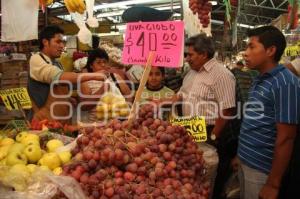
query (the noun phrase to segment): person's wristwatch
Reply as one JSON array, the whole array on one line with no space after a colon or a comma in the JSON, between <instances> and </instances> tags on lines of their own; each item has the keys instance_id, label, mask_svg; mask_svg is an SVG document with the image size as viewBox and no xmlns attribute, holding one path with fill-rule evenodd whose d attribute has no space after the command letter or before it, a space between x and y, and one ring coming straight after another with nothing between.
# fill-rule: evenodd
<instances>
[{"instance_id":1,"label":"person's wristwatch","mask_svg":"<svg viewBox=\"0 0 300 199\"><path fill-rule=\"evenodd\" d=\"M215 134L213 132L210 136L210 139L213 141L215 141L217 138Z\"/></svg>"}]
</instances>

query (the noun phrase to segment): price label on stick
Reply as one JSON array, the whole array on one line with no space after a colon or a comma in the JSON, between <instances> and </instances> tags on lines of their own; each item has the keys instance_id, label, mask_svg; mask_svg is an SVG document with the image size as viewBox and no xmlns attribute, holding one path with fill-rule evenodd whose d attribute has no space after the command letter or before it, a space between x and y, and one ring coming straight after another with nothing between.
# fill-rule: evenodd
<instances>
[{"instance_id":1,"label":"price label on stick","mask_svg":"<svg viewBox=\"0 0 300 199\"><path fill-rule=\"evenodd\" d=\"M207 134L205 122L205 118L204 117L194 116L196 117L186 118L176 118L171 120L170 122L173 124L185 127L186 131L192 136L195 142L205 142L207 139Z\"/></svg>"},{"instance_id":2,"label":"price label on stick","mask_svg":"<svg viewBox=\"0 0 300 199\"><path fill-rule=\"evenodd\" d=\"M14 110L12 109L18 110L19 108L18 104L24 109L30 109L32 106L31 101L26 88L14 88L12 89L0 90L0 95L5 105L8 110Z\"/></svg>"},{"instance_id":3,"label":"price label on stick","mask_svg":"<svg viewBox=\"0 0 300 199\"><path fill-rule=\"evenodd\" d=\"M123 63L128 64L134 64L145 65L147 61L147 57L150 52L155 52L155 56L152 63L153 66L176 67L180 67L182 59L183 54L184 32L184 25L182 21L166 21L162 22L147 22L127 23L126 32L123 51L122 58Z\"/></svg>"}]
</instances>

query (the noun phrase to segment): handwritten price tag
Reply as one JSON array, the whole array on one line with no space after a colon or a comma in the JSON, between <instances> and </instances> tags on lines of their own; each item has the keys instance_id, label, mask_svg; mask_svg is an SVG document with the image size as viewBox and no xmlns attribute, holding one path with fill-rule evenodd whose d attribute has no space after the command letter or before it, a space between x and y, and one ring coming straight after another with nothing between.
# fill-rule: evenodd
<instances>
[{"instance_id":1,"label":"handwritten price tag","mask_svg":"<svg viewBox=\"0 0 300 199\"><path fill-rule=\"evenodd\" d=\"M18 110L18 103L25 109L30 109L32 106L31 101L26 88L14 88L12 89L0 90L0 95L5 105L8 110L14 110L12 109Z\"/></svg>"},{"instance_id":2,"label":"handwritten price tag","mask_svg":"<svg viewBox=\"0 0 300 199\"><path fill-rule=\"evenodd\" d=\"M205 142L207 139L207 135L205 119L204 117L194 116L196 117L186 118L176 118L171 120L170 122L173 124L185 127L186 131L192 136L193 136L195 142Z\"/></svg>"},{"instance_id":3,"label":"handwritten price tag","mask_svg":"<svg viewBox=\"0 0 300 199\"><path fill-rule=\"evenodd\" d=\"M184 25L182 21L168 21L164 22L149 22L127 23L125 41L122 57L123 63L128 64L135 64L146 65L147 57L150 51L155 52L155 56L152 63L154 66L175 67L180 67L183 54Z\"/></svg>"}]
</instances>

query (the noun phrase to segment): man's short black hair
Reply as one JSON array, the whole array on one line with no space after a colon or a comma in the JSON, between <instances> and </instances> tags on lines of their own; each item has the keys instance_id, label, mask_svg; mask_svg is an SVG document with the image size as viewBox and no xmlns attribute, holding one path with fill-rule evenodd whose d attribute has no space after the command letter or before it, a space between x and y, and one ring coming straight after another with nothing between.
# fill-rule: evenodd
<instances>
[{"instance_id":1,"label":"man's short black hair","mask_svg":"<svg viewBox=\"0 0 300 199\"><path fill-rule=\"evenodd\" d=\"M39 40L39 47L41 51L44 48L43 41L45 39L49 41L53 38L54 38L56 34L64 34L64 32L60 27L53 25L49 26L48 26L43 29L40 33Z\"/></svg>"},{"instance_id":2,"label":"man's short black hair","mask_svg":"<svg viewBox=\"0 0 300 199\"><path fill-rule=\"evenodd\" d=\"M278 63L286 47L286 41L284 36L280 30L273 26L262 26L262 27L251 29L248 32L248 37L252 37L254 36L258 37L259 42L262 43L265 49L271 47L271 46L275 46L276 48L276 52L274 56L274 60Z\"/></svg>"},{"instance_id":3,"label":"man's short black hair","mask_svg":"<svg viewBox=\"0 0 300 199\"><path fill-rule=\"evenodd\" d=\"M215 53L215 45L213 40L212 37L208 36L204 33L203 33L196 35L189 38L188 38L185 44L187 46L192 46L197 53L204 53L206 52L209 59L213 58Z\"/></svg>"},{"instance_id":4,"label":"man's short black hair","mask_svg":"<svg viewBox=\"0 0 300 199\"><path fill-rule=\"evenodd\" d=\"M104 59L108 61L109 61L109 57L107 53L104 49L97 48L92 50L89 53L88 59L87 62L86 67L88 71L89 72L93 72L93 70L91 66L96 59L97 58Z\"/></svg>"}]
</instances>

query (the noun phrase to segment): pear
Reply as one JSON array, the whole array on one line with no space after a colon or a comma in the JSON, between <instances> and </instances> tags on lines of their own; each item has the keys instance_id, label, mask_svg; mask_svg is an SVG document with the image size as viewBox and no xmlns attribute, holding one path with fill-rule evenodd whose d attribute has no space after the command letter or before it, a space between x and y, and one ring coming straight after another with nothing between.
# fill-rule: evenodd
<instances>
[{"instance_id":1,"label":"pear","mask_svg":"<svg viewBox=\"0 0 300 199\"><path fill-rule=\"evenodd\" d=\"M72 154L68 151L64 151L66 152L62 152L58 153L58 155L60 159L62 164L66 164L67 163L71 160L72 156Z\"/></svg>"},{"instance_id":2,"label":"pear","mask_svg":"<svg viewBox=\"0 0 300 199\"><path fill-rule=\"evenodd\" d=\"M24 153L26 156L28 160L28 162L33 163L39 162L38 161L42 156L42 151L40 147L41 146L35 145L30 145L25 148Z\"/></svg>"},{"instance_id":3,"label":"pear","mask_svg":"<svg viewBox=\"0 0 300 199\"><path fill-rule=\"evenodd\" d=\"M46 145L48 153L49 152L55 152L57 148L64 146L63 142L57 139L53 139L49 141L48 141Z\"/></svg>"},{"instance_id":4,"label":"pear","mask_svg":"<svg viewBox=\"0 0 300 199\"><path fill-rule=\"evenodd\" d=\"M46 166L50 169L52 170L60 166L61 164L61 162L59 157L56 153L50 152L52 153L47 153L43 155L41 159L39 160L38 164L42 166Z\"/></svg>"},{"instance_id":5,"label":"pear","mask_svg":"<svg viewBox=\"0 0 300 199\"><path fill-rule=\"evenodd\" d=\"M22 152L11 152L13 153L9 153L6 158L6 163L8 166L12 166L18 164L22 164L26 165L27 164L27 160L26 155L21 153Z\"/></svg>"},{"instance_id":6,"label":"pear","mask_svg":"<svg viewBox=\"0 0 300 199\"><path fill-rule=\"evenodd\" d=\"M25 131L21 131L23 132L18 133L15 139L16 139L17 142L21 142L23 138L24 139L28 134L29 133Z\"/></svg>"}]
</instances>

